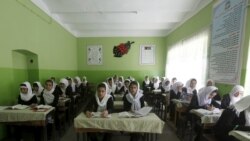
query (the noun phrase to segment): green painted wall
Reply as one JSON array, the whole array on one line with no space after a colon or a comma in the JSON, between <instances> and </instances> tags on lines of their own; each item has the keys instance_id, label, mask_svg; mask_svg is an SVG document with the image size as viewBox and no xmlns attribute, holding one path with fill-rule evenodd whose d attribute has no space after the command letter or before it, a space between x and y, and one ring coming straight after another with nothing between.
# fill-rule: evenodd
<instances>
[{"instance_id":1,"label":"green painted wall","mask_svg":"<svg viewBox=\"0 0 250 141\"><path fill-rule=\"evenodd\" d=\"M165 37L106 37L108 38L102 37L104 38L78 38L78 66L80 76L86 75L89 81L94 83L98 83L104 81L108 77L115 75L113 74L121 75L125 77L130 76L130 75L134 77L141 82L146 74L150 76L156 75L163 76L165 73L164 69L165 69L166 48L165 47ZM140 55L140 45L145 44L152 44L156 45L155 49L155 65L140 65L139 59ZM103 65L87 65L87 45L102 45L103 49ZM124 43L128 41L133 41L135 42L131 47L127 54L120 58L113 57L113 47L122 43Z\"/></svg>"},{"instance_id":2,"label":"green painted wall","mask_svg":"<svg viewBox=\"0 0 250 141\"><path fill-rule=\"evenodd\" d=\"M206 28L210 28L212 21L212 14L213 4L216 3L215 0L211 3L183 24L166 37L166 46L168 47L175 43L192 35L193 34L198 32ZM250 26L246 26L245 29L245 36L244 40L242 62L241 79L240 84L244 86L245 81L246 69L247 60L248 54L247 55L249 43ZM224 94L229 93L231 89L234 86L227 84L220 84L216 83L216 85L219 89L219 93L223 95ZM250 11L247 7L247 10L246 25L249 25L250 23Z\"/></svg>"},{"instance_id":3,"label":"green painted wall","mask_svg":"<svg viewBox=\"0 0 250 141\"><path fill-rule=\"evenodd\" d=\"M31 3L30 0L0 0L0 14L1 20L0 31L0 76L1 80L4 80L4 83L0 83L0 105L13 105L16 101L19 91L19 84L24 81L29 80L41 80L42 82L50 76L56 76L57 78L70 75L73 76L77 75L77 39L64 29L38 8ZM6 132L4 126L0 125L0 140L6 136ZM18 53L12 50L25 50ZM34 59L34 63L30 63L30 59Z\"/></svg>"}]
</instances>

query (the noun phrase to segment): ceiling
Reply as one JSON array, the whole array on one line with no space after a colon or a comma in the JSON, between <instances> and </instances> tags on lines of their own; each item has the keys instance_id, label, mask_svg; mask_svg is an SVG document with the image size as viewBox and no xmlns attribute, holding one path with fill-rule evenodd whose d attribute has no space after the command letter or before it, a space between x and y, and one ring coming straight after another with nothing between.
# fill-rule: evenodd
<instances>
[{"instance_id":1,"label":"ceiling","mask_svg":"<svg viewBox=\"0 0 250 141\"><path fill-rule=\"evenodd\" d=\"M131 37L137 36L141 36L145 37L150 36L166 36L172 31L197 12L213 0L32 0L32 2L54 19L60 24L68 31L77 37L122 37L127 36Z\"/></svg>"}]
</instances>

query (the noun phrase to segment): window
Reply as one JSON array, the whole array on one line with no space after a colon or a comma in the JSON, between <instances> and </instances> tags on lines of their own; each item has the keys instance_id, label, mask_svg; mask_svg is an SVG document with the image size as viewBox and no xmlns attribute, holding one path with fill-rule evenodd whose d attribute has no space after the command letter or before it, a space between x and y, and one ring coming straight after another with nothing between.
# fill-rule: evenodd
<instances>
[{"instance_id":1,"label":"window","mask_svg":"<svg viewBox=\"0 0 250 141\"><path fill-rule=\"evenodd\" d=\"M201 32L197 34L196 34L189 38L181 41L168 48L166 70L166 76L171 79L175 76L179 82L180 81L184 83L191 78L196 78L197 80L197 88L203 87L205 85L207 73L207 58L208 40L209 34L208 30L205 30Z\"/></svg>"},{"instance_id":2,"label":"window","mask_svg":"<svg viewBox=\"0 0 250 141\"><path fill-rule=\"evenodd\" d=\"M248 57L246 70L245 83L244 89L245 89L244 93L245 97L247 95L249 95L250 91L250 78L249 80L250 76L250 49L248 49Z\"/></svg>"}]
</instances>

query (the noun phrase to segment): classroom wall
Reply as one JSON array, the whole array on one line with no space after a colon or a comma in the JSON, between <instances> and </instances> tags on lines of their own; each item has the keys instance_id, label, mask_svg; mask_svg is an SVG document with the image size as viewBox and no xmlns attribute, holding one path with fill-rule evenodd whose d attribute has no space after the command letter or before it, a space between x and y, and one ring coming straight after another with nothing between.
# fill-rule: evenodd
<instances>
[{"instance_id":1,"label":"classroom wall","mask_svg":"<svg viewBox=\"0 0 250 141\"><path fill-rule=\"evenodd\" d=\"M0 84L0 105L9 105L14 104L19 93L19 84L28 79L32 80L37 79L41 80L42 82L50 76L60 77L67 76L73 76L77 75L77 39L59 25L38 8L31 3L30 0L0 0L0 18L1 16L0 33L0 77L2 81ZM6 135L5 128L0 125L0 140ZM30 64L30 59L37 59L37 64ZM22 50L21 52L15 51L17 50Z\"/></svg>"},{"instance_id":2,"label":"classroom wall","mask_svg":"<svg viewBox=\"0 0 250 141\"><path fill-rule=\"evenodd\" d=\"M98 83L104 81L108 77L115 75L113 74L121 75L125 77L132 76L140 82L144 81L143 80L145 75L154 76L154 75L163 76L165 75L165 64L166 58L165 37L105 37L99 38L78 38L78 65L79 75L82 76L86 75L89 81L94 83ZM87 58L87 45L102 45L103 49L103 65L88 65L86 60ZM140 55L140 45L145 44L151 44L156 45L155 49L155 65L140 65L139 59ZM133 41L135 42L131 47L128 53L123 56L119 58L113 56L113 47L128 41Z\"/></svg>"},{"instance_id":3,"label":"classroom wall","mask_svg":"<svg viewBox=\"0 0 250 141\"><path fill-rule=\"evenodd\" d=\"M166 37L166 46L168 47L181 40L191 36L191 35L200 31L206 28L210 28L211 26L212 20L212 16L213 4L217 2L214 0L214 1L204 8L199 12L188 20L183 24ZM246 66L248 54L247 55L249 43L249 37L250 29L248 25L250 24L250 11L248 7L247 9L246 25L245 30L245 37L243 40L244 44L243 45L242 67L241 72L241 77L240 84L244 86L245 80L246 70ZM226 84L216 83L216 85L219 89L219 93L222 95L228 93L229 93L233 86L233 85Z\"/></svg>"}]
</instances>

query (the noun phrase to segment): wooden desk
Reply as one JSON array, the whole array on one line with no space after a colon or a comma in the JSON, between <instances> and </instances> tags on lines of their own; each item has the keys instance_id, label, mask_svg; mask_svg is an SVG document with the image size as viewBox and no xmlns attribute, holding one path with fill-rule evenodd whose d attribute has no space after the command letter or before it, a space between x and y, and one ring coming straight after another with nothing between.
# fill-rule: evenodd
<instances>
[{"instance_id":1,"label":"wooden desk","mask_svg":"<svg viewBox=\"0 0 250 141\"><path fill-rule=\"evenodd\" d=\"M213 127L219 119L223 111L224 110L220 110L220 113L213 113L210 111L203 109L193 109L189 112L191 113L199 119L200 119L201 123L201 129L198 133L197 136L197 140L201 140L201 137L203 134L204 129L212 129ZM194 118L192 115L192 123L194 123Z\"/></svg>"},{"instance_id":2,"label":"wooden desk","mask_svg":"<svg viewBox=\"0 0 250 141\"><path fill-rule=\"evenodd\" d=\"M16 110L8 109L0 110L0 123L8 125L29 126L38 126L43 128L43 140L46 141L47 141L47 129L48 117L51 116L54 120L54 114L55 108L53 107L49 108L51 109L43 110L34 110L30 108L25 109L21 110ZM54 130L53 131L54 133Z\"/></svg>"},{"instance_id":3,"label":"wooden desk","mask_svg":"<svg viewBox=\"0 0 250 141\"><path fill-rule=\"evenodd\" d=\"M144 117L136 118L120 118L117 113L113 113L110 118L87 118L82 112L81 114L77 116L74 120L74 127L77 134L78 139L79 141L79 133L94 132L104 132L102 131L109 132L114 131L118 132L120 131L137 133L154 134L161 134L163 130L164 126L164 122L160 119L153 113L151 113L148 115ZM83 139L87 139L85 134L83 134L85 138Z\"/></svg>"},{"instance_id":4,"label":"wooden desk","mask_svg":"<svg viewBox=\"0 0 250 141\"><path fill-rule=\"evenodd\" d=\"M241 141L250 141L250 132L245 131L233 130L229 132L229 135L233 136L237 139Z\"/></svg>"},{"instance_id":5,"label":"wooden desk","mask_svg":"<svg viewBox=\"0 0 250 141\"><path fill-rule=\"evenodd\" d=\"M172 99L172 101L175 105L175 109L174 122L175 126L177 125L177 121L180 117L182 113L186 113L187 111L187 109L190 103L190 101L181 100L177 99Z\"/></svg>"}]
</instances>

